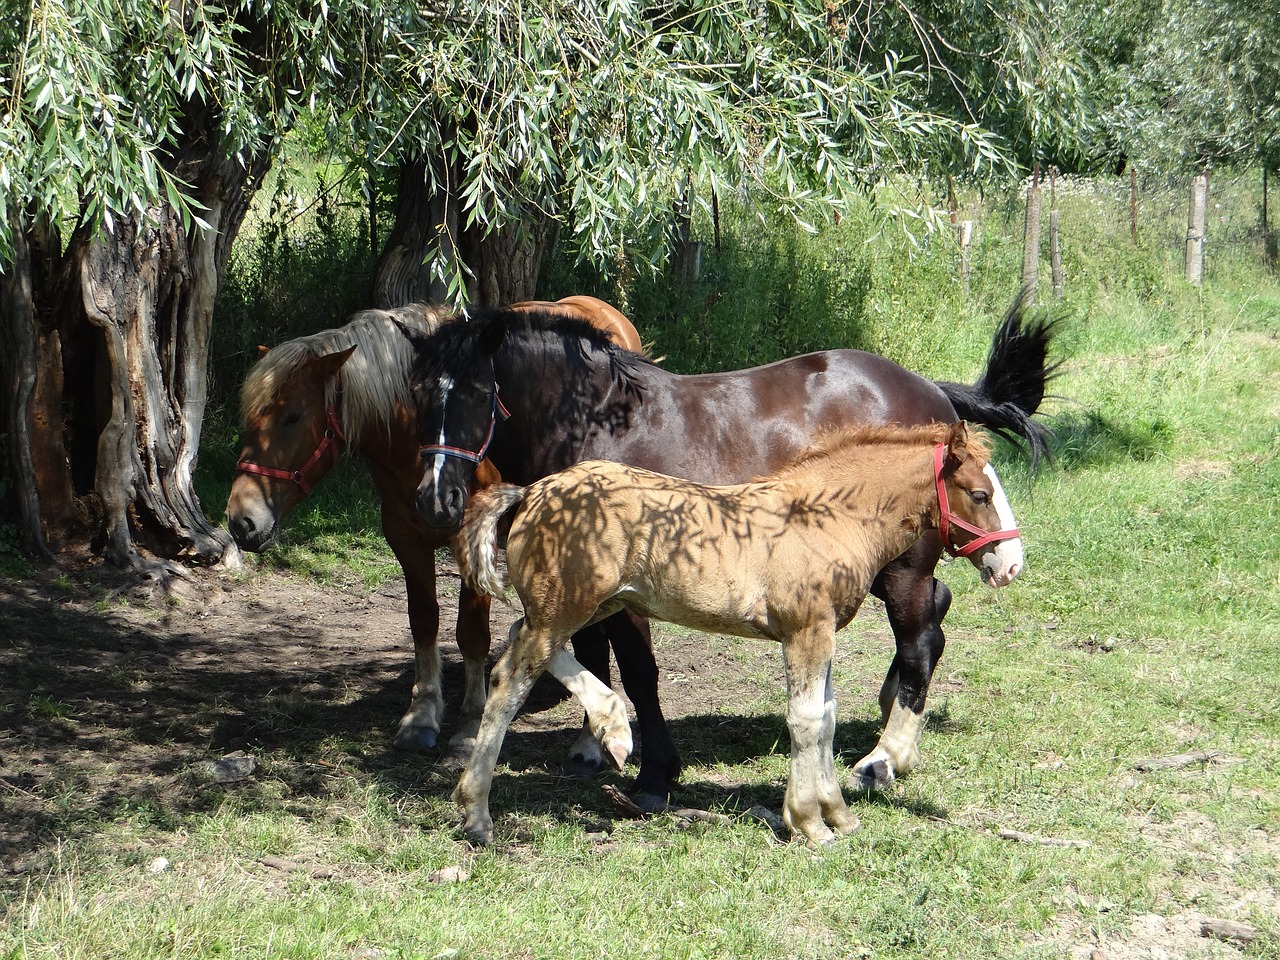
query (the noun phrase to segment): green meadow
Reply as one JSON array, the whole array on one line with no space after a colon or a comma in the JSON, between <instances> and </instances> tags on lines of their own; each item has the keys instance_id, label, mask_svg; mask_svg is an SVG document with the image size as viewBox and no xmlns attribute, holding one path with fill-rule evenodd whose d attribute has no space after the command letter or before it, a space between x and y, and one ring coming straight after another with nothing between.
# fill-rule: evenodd
<instances>
[{"instance_id":1,"label":"green meadow","mask_svg":"<svg viewBox=\"0 0 1280 960\"><path fill-rule=\"evenodd\" d=\"M780 807L788 756L779 653L760 644L663 629L655 643L676 738L687 765L680 802L710 815L623 818L597 785L554 775L578 715L562 703L563 730L536 742L552 753L500 766L492 801L499 842L493 850L468 847L448 795L457 774L426 759L387 752L388 722L292 736L306 720L286 677L254 736L261 774L248 784L202 787L199 803L169 803L163 793L121 796L85 809L74 779L38 800L58 813L24 869L0 873L0 958L256 957L439 960L446 958L1116 958L1280 956L1280 287L1264 262L1252 181L1217 179L1205 283L1195 288L1182 278L1183 187L1146 186L1137 243L1129 236L1127 181L1058 183L1065 289L1053 297L1045 235L1038 307L1061 316L1056 352L1064 361L1043 412L1055 431L1054 458L1033 475L1020 451L1002 444L996 461L1022 530L1028 569L1012 586L991 592L963 560L938 573L955 593L917 770L878 796L845 791L862 828L825 849L781 840L747 810ZM950 230L912 239L866 212L811 236L729 210L720 251L708 247L696 288L675 290L642 275L623 290L556 265L549 297L584 290L625 303L641 332L674 370L727 369L823 346L862 345L934 378L970 381L979 373L993 329L1018 289L1022 250L1021 193L962 199L960 215L977 221L967 287ZM299 590L370 596L398 578L360 464L346 463L292 516L285 540L239 577L291 577ZM846 773L877 737L876 693L891 651L882 611L872 602L842 635L836 666L840 705L837 765ZM199 484L208 513L220 513L234 460L234 424L212 423ZM1244 923L1251 935L1235 940L1201 934L1207 919ZM712 650L718 673L685 669L690 648ZM21 703L58 724L65 705ZM0 783L0 832L6 803L27 799ZM105 766L115 747L105 735L95 743Z\"/></svg>"}]
</instances>

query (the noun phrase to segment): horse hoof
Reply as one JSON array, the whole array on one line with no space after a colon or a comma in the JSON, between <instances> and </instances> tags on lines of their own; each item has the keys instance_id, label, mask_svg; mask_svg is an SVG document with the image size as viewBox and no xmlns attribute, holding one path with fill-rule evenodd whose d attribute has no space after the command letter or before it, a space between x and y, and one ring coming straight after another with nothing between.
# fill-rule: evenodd
<instances>
[{"instance_id":1,"label":"horse hoof","mask_svg":"<svg viewBox=\"0 0 1280 960\"><path fill-rule=\"evenodd\" d=\"M437 750L439 732L434 729L425 727L423 728L402 728L397 734L393 741L393 748L407 751L423 753Z\"/></svg>"},{"instance_id":2,"label":"horse hoof","mask_svg":"<svg viewBox=\"0 0 1280 960\"><path fill-rule=\"evenodd\" d=\"M896 779L894 772L886 760L878 760L859 768L855 768L850 784L851 789L871 792L885 789L892 785Z\"/></svg>"},{"instance_id":3,"label":"horse hoof","mask_svg":"<svg viewBox=\"0 0 1280 960\"><path fill-rule=\"evenodd\" d=\"M630 796L631 801L643 812L649 814L658 813L668 808L668 802L665 796L649 793L639 792Z\"/></svg>"},{"instance_id":4,"label":"horse hoof","mask_svg":"<svg viewBox=\"0 0 1280 960\"><path fill-rule=\"evenodd\" d=\"M473 846L480 847L487 847L493 845L493 836L492 829L486 829L482 827L468 827L463 830L466 838Z\"/></svg>"},{"instance_id":5,"label":"horse hoof","mask_svg":"<svg viewBox=\"0 0 1280 960\"><path fill-rule=\"evenodd\" d=\"M563 762L562 772L565 776L585 780L593 780L604 774L608 769L604 763L598 760L591 760L581 755L572 755Z\"/></svg>"}]
</instances>

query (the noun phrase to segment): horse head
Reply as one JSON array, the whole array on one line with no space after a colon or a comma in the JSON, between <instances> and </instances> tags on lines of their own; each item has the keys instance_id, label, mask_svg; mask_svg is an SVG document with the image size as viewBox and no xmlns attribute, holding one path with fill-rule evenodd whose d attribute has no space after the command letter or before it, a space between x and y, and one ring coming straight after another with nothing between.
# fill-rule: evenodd
<instances>
[{"instance_id":1,"label":"horse head","mask_svg":"<svg viewBox=\"0 0 1280 960\"><path fill-rule=\"evenodd\" d=\"M935 454L935 473L940 513L939 530L947 550L955 556L967 557L979 571L983 581L994 588L1006 585L1018 576L1024 565L1021 541L1013 514L995 470L989 461L989 448L982 435L971 433L964 420L952 425L947 443L938 445Z\"/></svg>"},{"instance_id":2,"label":"horse head","mask_svg":"<svg viewBox=\"0 0 1280 960\"><path fill-rule=\"evenodd\" d=\"M414 346L415 356L409 385L415 408L423 471L417 494L418 509L426 525L442 530L459 527L467 504L469 486L492 441L494 434L505 414L495 376L494 357L507 333L506 315L497 312L480 321L457 321L426 337L401 324L400 330Z\"/></svg>"},{"instance_id":3,"label":"horse head","mask_svg":"<svg viewBox=\"0 0 1280 960\"><path fill-rule=\"evenodd\" d=\"M226 508L228 527L239 547L256 552L264 551L274 540L279 524L338 460L344 440L336 411L327 401L328 385L356 349L351 347L321 356L310 356L290 371L280 384L270 354L266 349L246 381L242 399L244 417L243 444Z\"/></svg>"}]
</instances>

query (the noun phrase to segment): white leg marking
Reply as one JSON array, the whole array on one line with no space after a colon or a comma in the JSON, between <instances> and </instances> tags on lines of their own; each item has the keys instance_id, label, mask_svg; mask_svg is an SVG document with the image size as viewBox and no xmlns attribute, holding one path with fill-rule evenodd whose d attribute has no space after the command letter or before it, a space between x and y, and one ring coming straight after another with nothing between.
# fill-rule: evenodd
<instances>
[{"instance_id":1,"label":"white leg marking","mask_svg":"<svg viewBox=\"0 0 1280 960\"><path fill-rule=\"evenodd\" d=\"M606 755L619 767L633 749L632 735L624 704L616 693L582 666L565 647L561 647L551 658L547 668L577 700L586 712L592 731L603 746Z\"/></svg>"}]
</instances>

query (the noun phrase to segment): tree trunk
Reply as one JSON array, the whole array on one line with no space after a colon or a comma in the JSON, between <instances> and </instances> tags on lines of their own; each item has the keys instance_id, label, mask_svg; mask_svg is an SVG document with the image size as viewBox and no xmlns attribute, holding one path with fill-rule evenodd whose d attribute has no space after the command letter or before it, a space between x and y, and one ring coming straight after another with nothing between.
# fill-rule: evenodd
<instances>
[{"instance_id":1,"label":"tree trunk","mask_svg":"<svg viewBox=\"0 0 1280 960\"><path fill-rule=\"evenodd\" d=\"M461 203L456 190L461 175L438 160L430 183L427 163L418 157L401 161L394 223L375 272L373 300L376 307L389 308L413 302L444 303L456 300L445 283L433 274L428 259L439 254L449 274L455 271L460 257L466 278L465 291L467 302L494 305L535 298L542 258L554 233L551 220L534 214L524 221L486 232L475 227L461 228Z\"/></svg>"},{"instance_id":2,"label":"tree trunk","mask_svg":"<svg viewBox=\"0 0 1280 960\"><path fill-rule=\"evenodd\" d=\"M206 520L192 484L207 399L208 363L214 301L230 247L268 160L258 157L249 169L216 159L208 136L195 138L175 168L194 189L208 227L185 230L177 213L166 205L115 219L112 231L95 236L83 225L72 232L64 253L59 237L28 222L16 231L21 259L3 284L0 332L6 344L0 413L9 436L7 456L24 548L35 555L48 557L99 554L117 565L138 570L175 569L145 556L237 565L240 554L226 533Z\"/></svg>"}]
</instances>

